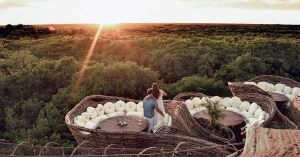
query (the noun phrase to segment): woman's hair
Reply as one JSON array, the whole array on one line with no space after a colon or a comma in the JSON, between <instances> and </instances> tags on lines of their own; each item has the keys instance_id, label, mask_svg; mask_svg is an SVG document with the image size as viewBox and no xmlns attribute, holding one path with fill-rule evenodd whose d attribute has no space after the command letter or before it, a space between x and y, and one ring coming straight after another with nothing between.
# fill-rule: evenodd
<instances>
[{"instance_id":1,"label":"woman's hair","mask_svg":"<svg viewBox=\"0 0 300 157\"><path fill-rule=\"evenodd\" d=\"M158 99L158 98L160 94L160 89L158 84L157 83L153 83L152 86L152 94L154 98Z\"/></svg>"},{"instance_id":2,"label":"woman's hair","mask_svg":"<svg viewBox=\"0 0 300 157\"><path fill-rule=\"evenodd\" d=\"M152 88L148 88L147 91L147 95L153 94L152 93Z\"/></svg>"}]
</instances>

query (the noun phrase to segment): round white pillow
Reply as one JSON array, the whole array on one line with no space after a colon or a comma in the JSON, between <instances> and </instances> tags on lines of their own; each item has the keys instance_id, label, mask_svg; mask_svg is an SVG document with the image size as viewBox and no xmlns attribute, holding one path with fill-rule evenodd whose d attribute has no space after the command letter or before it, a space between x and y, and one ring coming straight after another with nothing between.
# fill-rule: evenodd
<instances>
[{"instance_id":1,"label":"round white pillow","mask_svg":"<svg viewBox=\"0 0 300 157\"><path fill-rule=\"evenodd\" d=\"M282 92L285 86L284 84L279 83L275 85L275 91Z\"/></svg>"},{"instance_id":2,"label":"round white pillow","mask_svg":"<svg viewBox=\"0 0 300 157\"><path fill-rule=\"evenodd\" d=\"M207 97L202 97L201 100L203 104L208 103L206 102L210 99Z\"/></svg>"},{"instance_id":3,"label":"round white pillow","mask_svg":"<svg viewBox=\"0 0 300 157\"><path fill-rule=\"evenodd\" d=\"M258 107L257 103L252 103L249 108L248 112L251 114L254 114Z\"/></svg>"},{"instance_id":4,"label":"round white pillow","mask_svg":"<svg viewBox=\"0 0 300 157\"><path fill-rule=\"evenodd\" d=\"M137 106L137 111L139 112L143 112L144 111L143 106L143 102L142 101L138 103Z\"/></svg>"},{"instance_id":5,"label":"round white pillow","mask_svg":"<svg viewBox=\"0 0 300 157\"><path fill-rule=\"evenodd\" d=\"M91 117L89 117L89 113L88 112L85 112L81 113L81 116L85 117L86 121L87 120Z\"/></svg>"},{"instance_id":6,"label":"round white pillow","mask_svg":"<svg viewBox=\"0 0 300 157\"><path fill-rule=\"evenodd\" d=\"M242 102L240 98L238 97L234 97L236 96L232 97L231 104L232 102L231 106L236 108L240 108L238 107L240 106Z\"/></svg>"},{"instance_id":7,"label":"round white pillow","mask_svg":"<svg viewBox=\"0 0 300 157\"><path fill-rule=\"evenodd\" d=\"M126 103L124 101L120 100L115 103L115 107L117 112L122 112L126 109L125 108Z\"/></svg>"},{"instance_id":8,"label":"round white pillow","mask_svg":"<svg viewBox=\"0 0 300 157\"><path fill-rule=\"evenodd\" d=\"M232 103L231 98L227 97L222 100L222 104L226 107L230 107Z\"/></svg>"},{"instance_id":9,"label":"round white pillow","mask_svg":"<svg viewBox=\"0 0 300 157\"><path fill-rule=\"evenodd\" d=\"M97 115L100 116L104 114L104 106L102 104L98 104L96 108Z\"/></svg>"},{"instance_id":10,"label":"round white pillow","mask_svg":"<svg viewBox=\"0 0 300 157\"><path fill-rule=\"evenodd\" d=\"M247 101L243 101L239 107L240 110L243 111L248 111L249 107L250 107L250 103Z\"/></svg>"},{"instance_id":11,"label":"round white pillow","mask_svg":"<svg viewBox=\"0 0 300 157\"><path fill-rule=\"evenodd\" d=\"M220 100L221 102L221 98L218 96L214 96L210 98L210 102L211 101L215 103L218 103L216 102L221 103Z\"/></svg>"},{"instance_id":12,"label":"round white pillow","mask_svg":"<svg viewBox=\"0 0 300 157\"><path fill-rule=\"evenodd\" d=\"M97 117L97 112L95 110L94 112L88 113L90 118L92 119L96 117Z\"/></svg>"},{"instance_id":13,"label":"round white pillow","mask_svg":"<svg viewBox=\"0 0 300 157\"><path fill-rule=\"evenodd\" d=\"M104 110L106 114L109 114L115 112L115 107L113 103L112 102L108 102L104 104Z\"/></svg>"},{"instance_id":14,"label":"round white pillow","mask_svg":"<svg viewBox=\"0 0 300 157\"><path fill-rule=\"evenodd\" d=\"M292 88L288 86L285 86L283 90L283 93L286 94L291 94L292 92Z\"/></svg>"},{"instance_id":15,"label":"round white pillow","mask_svg":"<svg viewBox=\"0 0 300 157\"><path fill-rule=\"evenodd\" d=\"M190 110L194 108L193 105L193 104L192 100L188 99L185 101L186 107L187 105L188 110Z\"/></svg>"},{"instance_id":16,"label":"round white pillow","mask_svg":"<svg viewBox=\"0 0 300 157\"><path fill-rule=\"evenodd\" d=\"M95 108L90 106L88 107L87 108L87 112L90 113L95 112Z\"/></svg>"},{"instance_id":17,"label":"round white pillow","mask_svg":"<svg viewBox=\"0 0 300 157\"><path fill-rule=\"evenodd\" d=\"M200 107L202 103L201 99L198 97L194 97L192 100L194 107Z\"/></svg>"},{"instance_id":18,"label":"round white pillow","mask_svg":"<svg viewBox=\"0 0 300 157\"><path fill-rule=\"evenodd\" d=\"M127 102L125 106L125 110L128 112L132 111L136 111L137 106L136 103L132 102Z\"/></svg>"},{"instance_id":19,"label":"round white pillow","mask_svg":"<svg viewBox=\"0 0 300 157\"><path fill-rule=\"evenodd\" d=\"M300 88L296 87L295 86L292 90L292 95L297 96L298 96L298 95L300 92Z\"/></svg>"},{"instance_id":20,"label":"round white pillow","mask_svg":"<svg viewBox=\"0 0 300 157\"><path fill-rule=\"evenodd\" d=\"M194 109L197 110L199 112L204 111L202 110L207 110L207 108L202 106L202 107Z\"/></svg>"},{"instance_id":21,"label":"round white pillow","mask_svg":"<svg viewBox=\"0 0 300 157\"><path fill-rule=\"evenodd\" d=\"M74 118L74 124L82 127L86 124L85 123L87 120L85 116L80 115Z\"/></svg>"},{"instance_id":22,"label":"round white pillow","mask_svg":"<svg viewBox=\"0 0 300 157\"><path fill-rule=\"evenodd\" d=\"M267 89L267 84L269 83L265 82L260 82L256 84L258 85L257 86L262 89L265 90Z\"/></svg>"},{"instance_id":23,"label":"round white pillow","mask_svg":"<svg viewBox=\"0 0 300 157\"><path fill-rule=\"evenodd\" d=\"M89 120L90 121L87 121L84 127L90 129L95 129L97 126L97 124Z\"/></svg>"},{"instance_id":24,"label":"round white pillow","mask_svg":"<svg viewBox=\"0 0 300 157\"><path fill-rule=\"evenodd\" d=\"M236 113L240 113L239 109L238 109L234 107L228 107L225 109Z\"/></svg>"},{"instance_id":25,"label":"round white pillow","mask_svg":"<svg viewBox=\"0 0 300 157\"><path fill-rule=\"evenodd\" d=\"M274 91L275 90L275 86L271 83L268 83L267 86L267 91Z\"/></svg>"},{"instance_id":26,"label":"round white pillow","mask_svg":"<svg viewBox=\"0 0 300 157\"><path fill-rule=\"evenodd\" d=\"M258 119L260 115L263 110L259 107L258 108L255 112L254 115L254 117Z\"/></svg>"},{"instance_id":27,"label":"round white pillow","mask_svg":"<svg viewBox=\"0 0 300 157\"><path fill-rule=\"evenodd\" d=\"M244 84L252 85L256 85L256 83L254 82L244 82Z\"/></svg>"},{"instance_id":28,"label":"round white pillow","mask_svg":"<svg viewBox=\"0 0 300 157\"><path fill-rule=\"evenodd\" d=\"M253 118L253 114L250 114L250 113L246 111L243 111L239 113L244 116L246 119Z\"/></svg>"}]
</instances>

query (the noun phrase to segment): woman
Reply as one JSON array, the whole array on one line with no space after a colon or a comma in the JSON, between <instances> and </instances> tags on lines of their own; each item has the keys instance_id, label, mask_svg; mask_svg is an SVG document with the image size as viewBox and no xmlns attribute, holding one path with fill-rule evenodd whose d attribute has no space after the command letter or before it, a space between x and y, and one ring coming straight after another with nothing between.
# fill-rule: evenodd
<instances>
[{"instance_id":1,"label":"woman","mask_svg":"<svg viewBox=\"0 0 300 157\"><path fill-rule=\"evenodd\" d=\"M160 89L158 84L157 83L153 83L152 86L152 94L155 99L156 99L158 106L158 107L163 113L164 114L165 114L165 110L163 102L163 96L167 96L167 94L161 89ZM154 123L158 123L160 122L164 123L163 122L163 116L165 116L157 112L155 112L155 119ZM163 125L165 124L163 124L161 124Z\"/></svg>"}]
</instances>

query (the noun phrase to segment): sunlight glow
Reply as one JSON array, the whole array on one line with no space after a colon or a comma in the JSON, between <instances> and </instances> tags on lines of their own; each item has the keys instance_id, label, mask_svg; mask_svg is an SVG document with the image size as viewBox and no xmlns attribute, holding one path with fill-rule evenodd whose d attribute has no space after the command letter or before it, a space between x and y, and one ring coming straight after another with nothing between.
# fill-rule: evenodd
<instances>
[{"instance_id":1,"label":"sunlight glow","mask_svg":"<svg viewBox=\"0 0 300 157\"><path fill-rule=\"evenodd\" d=\"M74 91L79 88L79 86L85 73L87 67L91 57L94 51L94 49L100 36L102 28L102 24L100 24L95 36L91 45L91 47L90 47L85 59L83 63L83 65L79 73L78 78L76 81L75 87Z\"/></svg>"}]
</instances>

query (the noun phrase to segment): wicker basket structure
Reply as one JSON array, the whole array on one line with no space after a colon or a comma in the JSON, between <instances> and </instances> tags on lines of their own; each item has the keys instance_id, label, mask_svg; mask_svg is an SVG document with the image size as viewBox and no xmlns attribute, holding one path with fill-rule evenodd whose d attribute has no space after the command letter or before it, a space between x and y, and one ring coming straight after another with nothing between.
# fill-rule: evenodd
<instances>
[{"instance_id":1,"label":"wicker basket structure","mask_svg":"<svg viewBox=\"0 0 300 157\"><path fill-rule=\"evenodd\" d=\"M244 84L240 82L234 82L236 83L229 82L228 85L233 95L239 97L242 101L256 102L262 109L268 113L269 113L269 117L268 118L261 126L272 128L285 129L298 129L298 127L291 121L280 112L277 107L271 95L267 92L254 85Z\"/></svg>"}]
</instances>

